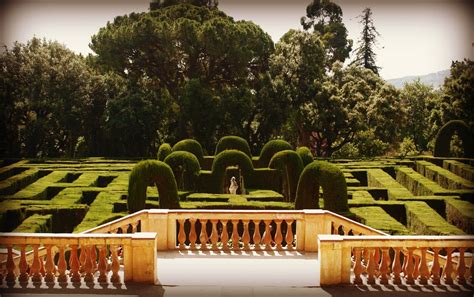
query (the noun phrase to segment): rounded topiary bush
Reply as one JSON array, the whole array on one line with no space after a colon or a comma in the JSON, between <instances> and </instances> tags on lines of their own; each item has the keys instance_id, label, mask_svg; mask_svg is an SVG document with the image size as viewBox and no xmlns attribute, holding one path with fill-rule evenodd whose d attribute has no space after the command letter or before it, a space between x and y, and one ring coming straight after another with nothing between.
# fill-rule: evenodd
<instances>
[{"instance_id":1,"label":"rounded topiary bush","mask_svg":"<svg viewBox=\"0 0 474 297\"><path fill-rule=\"evenodd\" d=\"M305 166L309 164L314 161L311 151L308 147L304 146L300 146L302 147L298 147L296 151L301 158L303 162L304 167Z\"/></svg>"},{"instance_id":2,"label":"rounded topiary bush","mask_svg":"<svg viewBox=\"0 0 474 297\"><path fill-rule=\"evenodd\" d=\"M172 170L169 165L163 162L154 160L149 160L145 161L142 161L135 165L130 174L129 180L127 204L130 213L139 211L145 208L147 187L150 185L157 185L159 196L159 204L160 208L167 208L174 209L180 207L176 181Z\"/></svg>"},{"instance_id":3,"label":"rounded topiary bush","mask_svg":"<svg viewBox=\"0 0 474 297\"><path fill-rule=\"evenodd\" d=\"M158 160L160 161L164 161L165 158L172 152L172 148L170 144L168 143L165 143L161 144L158 150L157 157Z\"/></svg>"},{"instance_id":4,"label":"rounded topiary bush","mask_svg":"<svg viewBox=\"0 0 474 297\"><path fill-rule=\"evenodd\" d=\"M175 151L170 154L165 158L164 162L169 165L172 169L175 177L177 181L178 187L185 190L194 190L198 178L200 173L200 165L198 160L195 155L189 152L185 151Z\"/></svg>"},{"instance_id":5,"label":"rounded topiary bush","mask_svg":"<svg viewBox=\"0 0 474 297\"><path fill-rule=\"evenodd\" d=\"M455 132L456 132L461 139L463 144L464 153L464 157L469 158L474 158L474 143L473 136L467 124L460 120L453 120L448 122L443 126L439 130L435 140L434 153L432 154L436 157L450 157L450 146L451 140Z\"/></svg>"},{"instance_id":6,"label":"rounded topiary bush","mask_svg":"<svg viewBox=\"0 0 474 297\"><path fill-rule=\"evenodd\" d=\"M268 167L270 161L273 156L278 152L286 150L292 150L292 146L287 141L283 140L270 140L265 144L260 153L259 162L260 166L263 167Z\"/></svg>"},{"instance_id":7,"label":"rounded topiary bush","mask_svg":"<svg viewBox=\"0 0 474 297\"><path fill-rule=\"evenodd\" d=\"M216 156L220 153L226 150L238 150L244 153L249 157L252 158L250 147L247 141L244 139L240 137L236 136L223 136L218 142L216 148L215 154Z\"/></svg>"},{"instance_id":8,"label":"rounded topiary bush","mask_svg":"<svg viewBox=\"0 0 474 297\"><path fill-rule=\"evenodd\" d=\"M203 150L201 144L197 141L193 139L185 139L178 142L173 146L172 151L186 151L191 153L195 155L197 159L201 162L203 158Z\"/></svg>"},{"instance_id":9,"label":"rounded topiary bush","mask_svg":"<svg viewBox=\"0 0 474 297\"><path fill-rule=\"evenodd\" d=\"M227 167L232 166L239 166L245 179L252 178L254 168L251 159L246 154L241 151L237 150L225 150L216 156L212 165L212 172L213 178L215 185L213 186L215 193L221 193L223 189L225 173Z\"/></svg>"},{"instance_id":10,"label":"rounded topiary bush","mask_svg":"<svg viewBox=\"0 0 474 297\"><path fill-rule=\"evenodd\" d=\"M344 212L348 211L347 188L345 178L342 171L336 165L326 162L314 161L306 166L300 176L298 184L295 205L295 209L306 209L319 208L319 187L321 186L323 190L324 206L325 209L336 212Z\"/></svg>"},{"instance_id":11,"label":"rounded topiary bush","mask_svg":"<svg viewBox=\"0 0 474 297\"><path fill-rule=\"evenodd\" d=\"M269 165L270 168L277 169L279 170L283 178L284 189L283 191L286 201L295 201L298 180L302 170L303 170L303 163L299 155L295 151L291 150L285 150L276 153L271 159Z\"/></svg>"}]
</instances>

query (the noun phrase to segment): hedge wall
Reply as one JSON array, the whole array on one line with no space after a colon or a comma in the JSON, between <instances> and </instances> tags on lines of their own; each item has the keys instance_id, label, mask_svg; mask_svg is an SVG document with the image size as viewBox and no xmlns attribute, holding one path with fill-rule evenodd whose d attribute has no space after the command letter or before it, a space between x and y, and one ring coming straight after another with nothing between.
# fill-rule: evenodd
<instances>
[{"instance_id":1,"label":"hedge wall","mask_svg":"<svg viewBox=\"0 0 474 297\"><path fill-rule=\"evenodd\" d=\"M252 156L250 148L248 142L244 139L240 137L236 136L224 136L217 142L215 154L216 156L220 153L226 150L236 150L240 151L244 153L250 158L252 158Z\"/></svg>"},{"instance_id":2,"label":"hedge wall","mask_svg":"<svg viewBox=\"0 0 474 297\"><path fill-rule=\"evenodd\" d=\"M296 148L296 151L299 155L303 162L304 167L305 166L309 164L314 161L311 151L308 147L304 146L303 146Z\"/></svg>"},{"instance_id":3,"label":"hedge wall","mask_svg":"<svg viewBox=\"0 0 474 297\"><path fill-rule=\"evenodd\" d=\"M201 144L197 141L193 139L185 139L178 142L173 146L172 151L186 151L191 153L194 154L199 161L201 164L201 162L203 158L203 150Z\"/></svg>"},{"instance_id":4,"label":"hedge wall","mask_svg":"<svg viewBox=\"0 0 474 297\"><path fill-rule=\"evenodd\" d=\"M303 169L303 163L299 155L295 151L291 150L286 150L275 153L271 160L268 167L279 170L280 173L283 178L283 182L284 186L283 192L285 197L285 201L294 202L296 197L296 193L298 182L301 172Z\"/></svg>"},{"instance_id":5,"label":"hedge wall","mask_svg":"<svg viewBox=\"0 0 474 297\"><path fill-rule=\"evenodd\" d=\"M199 162L195 155L189 152L185 151L177 151L173 152L165 158L164 162L169 165L172 169L178 185L178 188L184 190L195 190L197 181L200 173L200 167Z\"/></svg>"},{"instance_id":6,"label":"hedge wall","mask_svg":"<svg viewBox=\"0 0 474 297\"><path fill-rule=\"evenodd\" d=\"M270 161L275 154L281 151L288 150L292 150L292 146L287 141L283 140L270 140L265 144L260 153L259 162L259 167L269 167L269 165Z\"/></svg>"},{"instance_id":7,"label":"hedge wall","mask_svg":"<svg viewBox=\"0 0 474 297\"><path fill-rule=\"evenodd\" d=\"M157 159L160 161L164 161L165 158L172 152L172 148L169 143L164 143L160 145L159 150L158 148Z\"/></svg>"},{"instance_id":8,"label":"hedge wall","mask_svg":"<svg viewBox=\"0 0 474 297\"><path fill-rule=\"evenodd\" d=\"M232 166L239 166L246 182L252 179L254 168L251 159L244 152L237 150L224 150L218 154L215 158L212 166L212 170L214 193L221 193L223 189L225 173L227 167Z\"/></svg>"}]
</instances>

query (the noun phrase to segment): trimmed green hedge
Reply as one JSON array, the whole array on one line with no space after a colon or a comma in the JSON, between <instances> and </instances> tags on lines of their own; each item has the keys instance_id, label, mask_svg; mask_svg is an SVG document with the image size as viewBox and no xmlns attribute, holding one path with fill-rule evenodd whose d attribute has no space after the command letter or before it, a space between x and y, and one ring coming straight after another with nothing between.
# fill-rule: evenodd
<instances>
[{"instance_id":1,"label":"trimmed green hedge","mask_svg":"<svg viewBox=\"0 0 474 297\"><path fill-rule=\"evenodd\" d=\"M400 235L411 234L406 227L398 221L389 215L382 207L376 206L366 206L364 207L354 207L350 208L350 212L352 212L359 219L361 223L369 226L376 229L387 233Z\"/></svg>"},{"instance_id":2,"label":"trimmed green hedge","mask_svg":"<svg viewBox=\"0 0 474 297\"><path fill-rule=\"evenodd\" d=\"M43 215L37 214L33 214L22 222L13 232L28 233L48 233L52 232L52 215L50 214Z\"/></svg>"},{"instance_id":3,"label":"trimmed green hedge","mask_svg":"<svg viewBox=\"0 0 474 297\"><path fill-rule=\"evenodd\" d=\"M474 205L469 202L456 199L446 199L446 220L451 224L459 228L468 234L474 234Z\"/></svg>"},{"instance_id":4,"label":"trimmed green hedge","mask_svg":"<svg viewBox=\"0 0 474 297\"><path fill-rule=\"evenodd\" d=\"M195 155L189 152L185 151L177 151L173 152L165 158L164 162L168 164L172 169L178 185L178 188L184 190L195 190L197 181L200 173L200 165L198 160Z\"/></svg>"},{"instance_id":5,"label":"trimmed green hedge","mask_svg":"<svg viewBox=\"0 0 474 297\"><path fill-rule=\"evenodd\" d=\"M127 204L130 213L139 211L145 208L147 186L155 184L157 185L160 198L160 208L168 208L172 209L179 208L179 199L176 181L172 169L166 163L154 160L140 161L131 171L129 180Z\"/></svg>"},{"instance_id":6,"label":"trimmed green hedge","mask_svg":"<svg viewBox=\"0 0 474 297\"><path fill-rule=\"evenodd\" d=\"M313 156L310 149L309 148L305 146L301 146L296 149L296 151L299 155L301 158L303 162L303 165L306 166L312 162L314 161Z\"/></svg>"},{"instance_id":7,"label":"trimmed green hedge","mask_svg":"<svg viewBox=\"0 0 474 297\"><path fill-rule=\"evenodd\" d=\"M444 168L465 179L469 181L474 182L474 167L471 166L455 160L443 160L443 165L442 163L443 168Z\"/></svg>"},{"instance_id":8,"label":"trimmed green hedge","mask_svg":"<svg viewBox=\"0 0 474 297\"><path fill-rule=\"evenodd\" d=\"M398 181L394 179L387 173L381 169L367 169L367 181L369 187L386 188L388 193L388 199L396 199L404 197L412 197L413 195L408 189L401 185Z\"/></svg>"},{"instance_id":9,"label":"trimmed green hedge","mask_svg":"<svg viewBox=\"0 0 474 297\"><path fill-rule=\"evenodd\" d=\"M409 229L418 234L433 235L464 235L465 233L461 230L445 221L439 214L424 202L418 201L405 202L405 206L407 214L407 225Z\"/></svg>"},{"instance_id":10,"label":"trimmed green hedge","mask_svg":"<svg viewBox=\"0 0 474 297\"><path fill-rule=\"evenodd\" d=\"M460 120L451 120L441 127L436 137L435 142L434 151L433 155L436 157L449 157L450 153L450 144L452 136L456 132L461 139L463 144L464 152L464 157L469 158L474 158L474 142L472 133L471 133L468 125L464 122Z\"/></svg>"},{"instance_id":11,"label":"trimmed green hedge","mask_svg":"<svg viewBox=\"0 0 474 297\"><path fill-rule=\"evenodd\" d=\"M305 167L299 179L295 204L295 209L304 209L319 208L319 187L321 186L323 190L324 206L325 209L336 212L344 212L348 211L347 191L347 187L344 175L340 168L333 164L326 162L314 161Z\"/></svg>"},{"instance_id":12,"label":"trimmed green hedge","mask_svg":"<svg viewBox=\"0 0 474 297\"><path fill-rule=\"evenodd\" d=\"M296 197L296 192L299 178L301 173L303 169L303 163L299 155L295 151L291 150L283 150L273 155L268 167L279 170L283 178L283 182L284 186L283 192L285 197L285 201L294 202Z\"/></svg>"},{"instance_id":13,"label":"trimmed green hedge","mask_svg":"<svg viewBox=\"0 0 474 297\"><path fill-rule=\"evenodd\" d=\"M265 144L260 153L259 162L259 166L262 167L269 167L269 165L270 161L275 154L281 151L288 150L292 150L292 146L287 141L283 140L270 140Z\"/></svg>"},{"instance_id":14,"label":"trimmed green hedge","mask_svg":"<svg viewBox=\"0 0 474 297\"><path fill-rule=\"evenodd\" d=\"M443 188L452 190L459 189L474 189L474 182L469 181L459 176L444 168L442 168L430 162L424 161L416 161L416 170L427 178L439 184Z\"/></svg>"},{"instance_id":15,"label":"trimmed green hedge","mask_svg":"<svg viewBox=\"0 0 474 297\"><path fill-rule=\"evenodd\" d=\"M252 156L250 148L248 142L244 139L240 137L236 136L223 136L218 142L216 148L215 154L216 156L220 153L226 150L236 150L240 151L244 153L250 158L252 158Z\"/></svg>"},{"instance_id":16,"label":"trimmed green hedge","mask_svg":"<svg viewBox=\"0 0 474 297\"><path fill-rule=\"evenodd\" d=\"M186 151L191 153L195 155L199 162L202 162L203 156L203 150L201 144L197 141L193 139L185 139L178 142L173 146L172 150L173 152L178 151Z\"/></svg>"},{"instance_id":17,"label":"trimmed green hedge","mask_svg":"<svg viewBox=\"0 0 474 297\"><path fill-rule=\"evenodd\" d=\"M160 161L164 161L165 158L172 152L172 148L170 144L168 143L165 143L161 144L158 150L157 155L157 159Z\"/></svg>"},{"instance_id":18,"label":"trimmed green hedge","mask_svg":"<svg viewBox=\"0 0 474 297\"><path fill-rule=\"evenodd\" d=\"M226 150L219 153L215 158L213 163L212 168L213 183L214 193L221 193L223 189L224 183L225 172L227 167L232 166L239 166L242 172L245 182L251 179L253 175L254 168L251 159L244 152L237 150Z\"/></svg>"}]
</instances>

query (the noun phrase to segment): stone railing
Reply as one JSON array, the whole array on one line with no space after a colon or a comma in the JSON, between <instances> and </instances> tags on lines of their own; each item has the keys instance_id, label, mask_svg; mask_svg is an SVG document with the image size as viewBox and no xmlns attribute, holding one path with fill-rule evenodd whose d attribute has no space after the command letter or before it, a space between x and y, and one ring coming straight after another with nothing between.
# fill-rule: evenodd
<instances>
[{"instance_id":1,"label":"stone railing","mask_svg":"<svg viewBox=\"0 0 474 297\"><path fill-rule=\"evenodd\" d=\"M357 236L319 235L320 281L321 285L360 284L376 284L412 284L425 285L429 282L433 285L439 285L441 281L445 284L453 284L453 280L461 284L465 284L468 278L472 284L474 272L474 236ZM468 256L470 261L466 261L466 251L472 251ZM441 253L446 254L445 258L440 257ZM431 261L429 257L429 252L432 252ZM453 261L455 256L458 261Z\"/></svg>"}]
</instances>

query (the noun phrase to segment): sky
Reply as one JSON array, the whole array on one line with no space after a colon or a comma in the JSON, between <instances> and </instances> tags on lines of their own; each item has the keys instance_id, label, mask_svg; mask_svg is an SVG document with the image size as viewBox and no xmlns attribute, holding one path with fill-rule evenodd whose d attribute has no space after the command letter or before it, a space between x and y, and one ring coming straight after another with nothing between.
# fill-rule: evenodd
<instances>
[{"instance_id":1,"label":"sky","mask_svg":"<svg viewBox=\"0 0 474 297\"><path fill-rule=\"evenodd\" d=\"M357 16L368 6L372 9L375 26L380 34L377 52L377 65L381 67L381 76L386 79L396 78L411 75L421 75L448 69L452 61L467 58L474 60L474 1L466 0L332 0L340 5L343 11L343 19L351 39L357 44L362 27L358 22ZM91 36L115 17L135 11L147 11L151 0L0 0L0 44L10 46L15 41L25 42L34 36L58 41L77 53L87 54L92 52L88 46ZM277 42L281 36L290 29L301 29L300 21L310 0L219 0L219 8L237 20L243 19L250 20L259 25Z\"/></svg>"}]
</instances>

